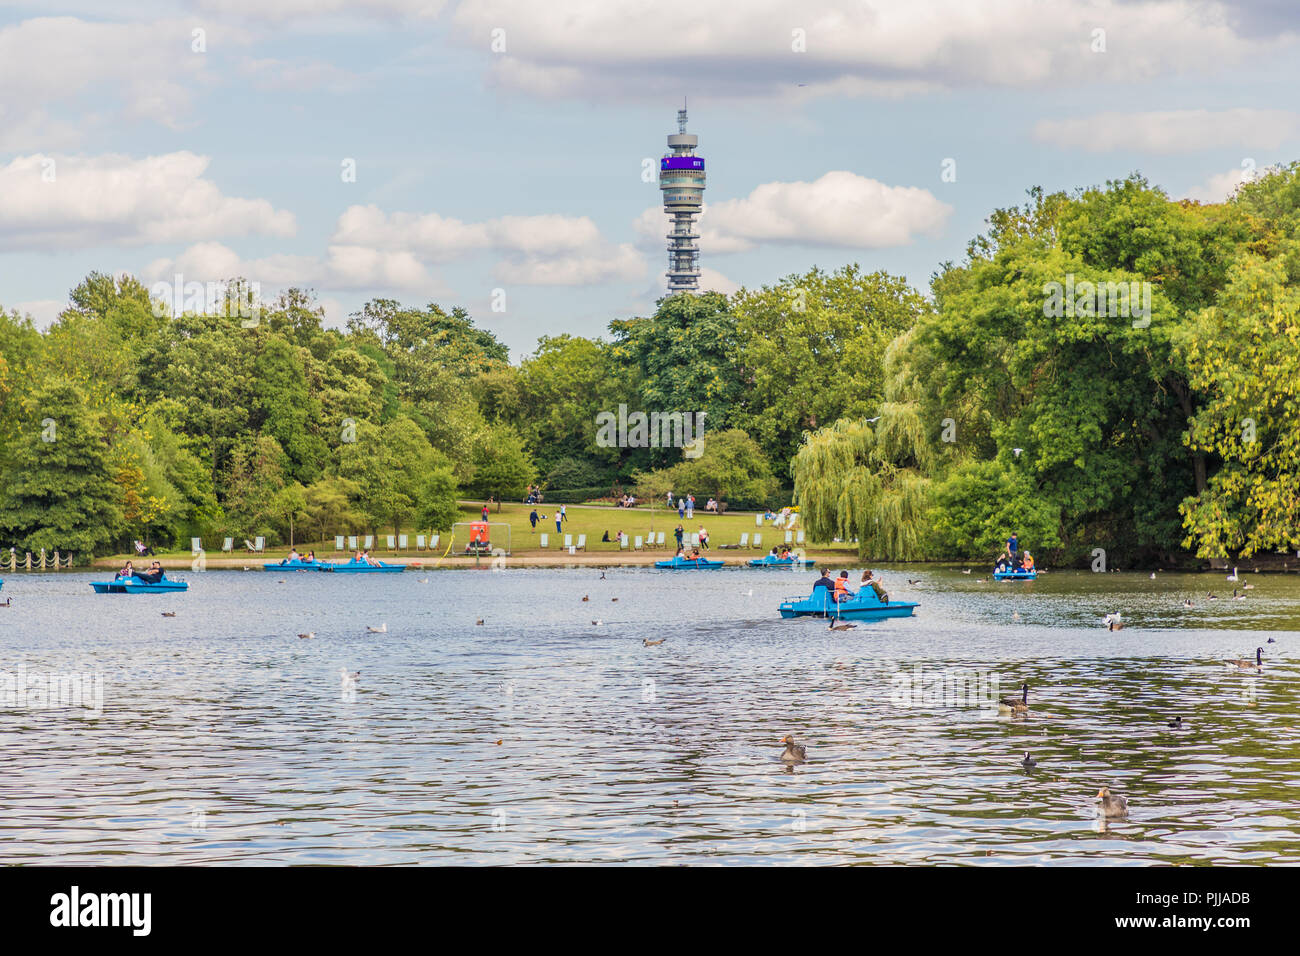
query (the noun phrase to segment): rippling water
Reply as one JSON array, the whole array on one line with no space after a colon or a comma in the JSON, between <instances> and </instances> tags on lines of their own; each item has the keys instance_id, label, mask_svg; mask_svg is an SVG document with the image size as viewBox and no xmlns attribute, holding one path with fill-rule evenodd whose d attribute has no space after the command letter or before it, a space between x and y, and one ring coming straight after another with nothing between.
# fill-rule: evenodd
<instances>
[{"instance_id":1,"label":"rippling water","mask_svg":"<svg viewBox=\"0 0 1300 956\"><path fill-rule=\"evenodd\" d=\"M1296 659L1300 641L1300 578L1252 574L1248 599L1234 602L1222 576L1053 573L1036 582L996 584L953 570L887 569L891 593L922 602L916 616L829 633L824 622L779 620L778 599L807 590L813 575L737 569L698 573L586 568L423 572L371 577L218 571L190 575L187 595L96 596L86 584L104 574L9 575L3 593L14 605L0 611L0 672L103 674L104 710L0 706L0 863L234 863L359 864L564 862L745 863L1294 863L1300 856L1300 713ZM1028 717L991 717L987 706L926 697L936 680L960 674L998 682L998 696L1031 685ZM1129 818L1100 824L1092 798L1103 784L1130 798ZM808 743L808 762L789 769L779 759L786 732ZM1227 670L1221 658L1251 656L1258 645L1266 652L1262 672ZM362 671L354 695L341 685L340 668ZM1127 627L1108 633L1101 616L1119 609ZM900 677L919 680L923 692L901 700ZM1026 748L1040 763L1030 772L1019 765ZM1186 717L1182 731L1165 726L1176 713Z\"/></svg>"}]
</instances>

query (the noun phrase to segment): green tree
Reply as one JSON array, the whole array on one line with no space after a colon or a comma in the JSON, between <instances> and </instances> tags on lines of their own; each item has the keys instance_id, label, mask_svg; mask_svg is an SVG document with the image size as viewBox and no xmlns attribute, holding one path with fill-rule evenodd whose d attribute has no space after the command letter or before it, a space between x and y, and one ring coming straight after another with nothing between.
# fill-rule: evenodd
<instances>
[{"instance_id":1,"label":"green tree","mask_svg":"<svg viewBox=\"0 0 1300 956\"><path fill-rule=\"evenodd\" d=\"M499 503L503 498L521 499L528 484L534 480L536 471L522 439L514 429L504 425L496 425L483 430L478 434L473 455L473 478L469 490L479 498L495 497Z\"/></svg>"},{"instance_id":2,"label":"green tree","mask_svg":"<svg viewBox=\"0 0 1300 956\"><path fill-rule=\"evenodd\" d=\"M104 428L73 385L65 380L54 379L41 386L33 397L14 445L0 490L0 531L22 550L55 549L91 554L116 539L124 516L113 475Z\"/></svg>"}]
</instances>

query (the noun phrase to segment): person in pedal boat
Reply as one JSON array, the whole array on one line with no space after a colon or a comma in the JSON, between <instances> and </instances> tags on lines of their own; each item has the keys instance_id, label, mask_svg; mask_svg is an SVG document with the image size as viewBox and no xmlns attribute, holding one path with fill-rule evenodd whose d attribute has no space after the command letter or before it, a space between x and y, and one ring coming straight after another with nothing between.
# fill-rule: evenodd
<instances>
[{"instance_id":1,"label":"person in pedal boat","mask_svg":"<svg viewBox=\"0 0 1300 956\"><path fill-rule=\"evenodd\" d=\"M131 561L127 561L122 569L115 573L115 579L129 578L135 576L135 571Z\"/></svg>"},{"instance_id":2,"label":"person in pedal boat","mask_svg":"<svg viewBox=\"0 0 1300 956\"><path fill-rule=\"evenodd\" d=\"M1022 567L1025 572L1032 572L1035 566L1033 556L1026 550L1024 553Z\"/></svg>"},{"instance_id":3,"label":"person in pedal boat","mask_svg":"<svg viewBox=\"0 0 1300 956\"><path fill-rule=\"evenodd\" d=\"M888 593L884 590L883 585L879 579L875 577L870 569L865 569L860 583L864 586L870 586L882 603L888 603L889 599Z\"/></svg>"},{"instance_id":4,"label":"person in pedal boat","mask_svg":"<svg viewBox=\"0 0 1300 956\"><path fill-rule=\"evenodd\" d=\"M835 580L833 586L834 600L838 603L844 602L852 599L856 595L848 589L849 577L847 570L840 572L839 576Z\"/></svg>"},{"instance_id":5,"label":"person in pedal boat","mask_svg":"<svg viewBox=\"0 0 1300 956\"><path fill-rule=\"evenodd\" d=\"M833 593L835 585L833 581L828 575L828 573L824 568L821 575L814 584L813 589L814 597L817 588L824 588Z\"/></svg>"},{"instance_id":6,"label":"person in pedal boat","mask_svg":"<svg viewBox=\"0 0 1300 956\"><path fill-rule=\"evenodd\" d=\"M147 583L157 583L164 579L164 573L159 562L155 560L151 565L148 571L142 572L138 572L136 576Z\"/></svg>"},{"instance_id":7,"label":"person in pedal boat","mask_svg":"<svg viewBox=\"0 0 1300 956\"><path fill-rule=\"evenodd\" d=\"M287 557L280 562L281 565L292 563L299 563L302 559L300 553L294 548L291 549Z\"/></svg>"}]
</instances>

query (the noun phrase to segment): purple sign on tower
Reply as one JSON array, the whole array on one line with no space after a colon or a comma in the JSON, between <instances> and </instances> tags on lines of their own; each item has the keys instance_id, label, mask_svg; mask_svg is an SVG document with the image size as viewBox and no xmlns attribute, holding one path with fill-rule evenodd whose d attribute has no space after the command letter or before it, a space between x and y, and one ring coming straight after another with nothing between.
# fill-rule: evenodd
<instances>
[{"instance_id":1,"label":"purple sign on tower","mask_svg":"<svg viewBox=\"0 0 1300 956\"><path fill-rule=\"evenodd\" d=\"M661 158L661 171L674 170L704 169L704 158L695 156L674 156Z\"/></svg>"}]
</instances>

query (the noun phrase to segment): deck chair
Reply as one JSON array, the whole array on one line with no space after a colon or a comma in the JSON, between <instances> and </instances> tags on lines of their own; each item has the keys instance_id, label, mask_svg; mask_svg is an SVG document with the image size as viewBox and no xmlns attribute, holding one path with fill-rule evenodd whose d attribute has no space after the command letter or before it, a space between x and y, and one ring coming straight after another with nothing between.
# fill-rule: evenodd
<instances>
[{"instance_id":1,"label":"deck chair","mask_svg":"<svg viewBox=\"0 0 1300 956\"><path fill-rule=\"evenodd\" d=\"M549 541L548 533L543 532L540 536L539 547L542 549L548 549L548 539Z\"/></svg>"},{"instance_id":2,"label":"deck chair","mask_svg":"<svg viewBox=\"0 0 1300 956\"><path fill-rule=\"evenodd\" d=\"M201 538L197 537L191 537L191 549L192 553L198 553L202 551L202 545Z\"/></svg>"},{"instance_id":3,"label":"deck chair","mask_svg":"<svg viewBox=\"0 0 1300 956\"><path fill-rule=\"evenodd\" d=\"M369 551L373 549L374 543L374 535L366 535L364 538L364 545L363 543L364 550Z\"/></svg>"},{"instance_id":4,"label":"deck chair","mask_svg":"<svg viewBox=\"0 0 1300 956\"><path fill-rule=\"evenodd\" d=\"M348 551L357 551L358 539L356 535L350 535L347 539Z\"/></svg>"},{"instance_id":5,"label":"deck chair","mask_svg":"<svg viewBox=\"0 0 1300 956\"><path fill-rule=\"evenodd\" d=\"M755 519L756 527L761 527L763 522L763 513L762 512L755 514Z\"/></svg>"},{"instance_id":6,"label":"deck chair","mask_svg":"<svg viewBox=\"0 0 1300 956\"><path fill-rule=\"evenodd\" d=\"M342 535L335 535L335 551L343 551L345 544L345 537Z\"/></svg>"},{"instance_id":7,"label":"deck chair","mask_svg":"<svg viewBox=\"0 0 1300 956\"><path fill-rule=\"evenodd\" d=\"M586 534L579 534L578 537L576 546L577 550L586 550Z\"/></svg>"},{"instance_id":8,"label":"deck chair","mask_svg":"<svg viewBox=\"0 0 1300 956\"><path fill-rule=\"evenodd\" d=\"M700 543L700 537L699 533L691 533L690 538L691 543L693 547L699 547Z\"/></svg>"},{"instance_id":9,"label":"deck chair","mask_svg":"<svg viewBox=\"0 0 1300 956\"><path fill-rule=\"evenodd\" d=\"M440 535L433 535L430 542L429 547L430 550L435 550L439 547Z\"/></svg>"},{"instance_id":10,"label":"deck chair","mask_svg":"<svg viewBox=\"0 0 1300 956\"><path fill-rule=\"evenodd\" d=\"M787 546L793 542L793 531L786 530L784 538L784 542Z\"/></svg>"},{"instance_id":11,"label":"deck chair","mask_svg":"<svg viewBox=\"0 0 1300 956\"><path fill-rule=\"evenodd\" d=\"M233 537L226 537L223 542L222 551L225 552L233 552Z\"/></svg>"},{"instance_id":12,"label":"deck chair","mask_svg":"<svg viewBox=\"0 0 1300 956\"><path fill-rule=\"evenodd\" d=\"M634 539L634 543L633 550L643 550L643 540L642 536L638 535Z\"/></svg>"},{"instance_id":13,"label":"deck chair","mask_svg":"<svg viewBox=\"0 0 1300 956\"><path fill-rule=\"evenodd\" d=\"M407 551L409 544L409 537L405 534L400 534L398 537L398 544L399 550Z\"/></svg>"},{"instance_id":14,"label":"deck chair","mask_svg":"<svg viewBox=\"0 0 1300 956\"><path fill-rule=\"evenodd\" d=\"M386 546L387 550L391 551L395 549L395 535L386 535Z\"/></svg>"},{"instance_id":15,"label":"deck chair","mask_svg":"<svg viewBox=\"0 0 1300 956\"><path fill-rule=\"evenodd\" d=\"M626 534L619 535L620 549L626 549L628 544L628 538Z\"/></svg>"},{"instance_id":16,"label":"deck chair","mask_svg":"<svg viewBox=\"0 0 1300 956\"><path fill-rule=\"evenodd\" d=\"M661 548L665 548L665 532L657 532L656 539L656 547Z\"/></svg>"},{"instance_id":17,"label":"deck chair","mask_svg":"<svg viewBox=\"0 0 1300 956\"><path fill-rule=\"evenodd\" d=\"M756 549L762 547L761 541L762 537L760 533L754 533L752 545Z\"/></svg>"},{"instance_id":18,"label":"deck chair","mask_svg":"<svg viewBox=\"0 0 1300 956\"><path fill-rule=\"evenodd\" d=\"M740 540L739 547L746 550L749 546L749 534L750 533L746 532L742 534Z\"/></svg>"},{"instance_id":19,"label":"deck chair","mask_svg":"<svg viewBox=\"0 0 1300 956\"><path fill-rule=\"evenodd\" d=\"M798 545L803 545L805 542L805 530L801 529L797 532L796 540Z\"/></svg>"},{"instance_id":20,"label":"deck chair","mask_svg":"<svg viewBox=\"0 0 1300 956\"><path fill-rule=\"evenodd\" d=\"M426 549L426 536L422 534L416 536L416 551L422 551Z\"/></svg>"},{"instance_id":21,"label":"deck chair","mask_svg":"<svg viewBox=\"0 0 1300 956\"><path fill-rule=\"evenodd\" d=\"M568 549L573 546L573 538L572 534L564 534L564 548Z\"/></svg>"}]
</instances>

